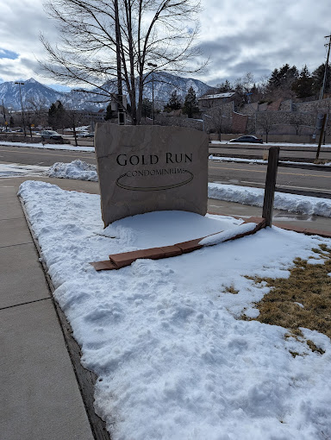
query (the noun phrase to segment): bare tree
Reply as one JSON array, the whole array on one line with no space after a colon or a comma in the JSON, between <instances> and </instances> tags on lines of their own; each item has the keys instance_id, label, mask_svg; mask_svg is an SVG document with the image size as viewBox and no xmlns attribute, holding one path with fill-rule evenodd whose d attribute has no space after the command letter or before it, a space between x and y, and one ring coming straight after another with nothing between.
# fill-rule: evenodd
<instances>
[{"instance_id":1,"label":"bare tree","mask_svg":"<svg viewBox=\"0 0 331 440\"><path fill-rule=\"evenodd\" d=\"M130 102L130 113L132 124L140 124L144 86L156 70L176 73L195 72L202 67L193 67L190 61L199 54L193 43L198 32L197 12L200 10L198 0L51 0L45 4L47 13L56 20L60 31L60 45L53 46L41 35L41 40L46 50L47 58L42 64L50 76L65 84L74 85L84 85L96 89L105 101L109 101L112 92L104 85L111 80L116 80L117 84L118 98L120 105L124 89L128 93Z\"/></svg>"},{"instance_id":2,"label":"bare tree","mask_svg":"<svg viewBox=\"0 0 331 440\"><path fill-rule=\"evenodd\" d=\"M272 127L275 125L275 118L273 112L267 111L263 111L265 112L258 112L256 113L257 121L256 119L257 127L265 134L266 138L266 143L268 143L268 137Z\"/></svg>"},{"instance_id":3,"label":"bare tree","mask_svg":"<svg viewBox=\"0 0 331 440\"><path fill-rule=\"evenodd\" d=\"M48 117L48 109L49 105L45 97L41 98L36 99L36 98L31 97L27 99L26 103L27 119L27 123L29 127L31 133L31 126L33 125L35 126L40 125L44 126L48 125L47 121Z\"/></svg>"},{"instance_id":4,"label":"bare tree","mask_svg":"<svg viewBox=\"0 0 331 440\"><path fill-rule=\"evenodd\" d=\"M295 131L295 134L298 135L300 134L300 131L303 124L303 120L302 115L301 113L291 113L290 116L289 121L290 125L294 127Z\"/></svg>"}]
</instances>

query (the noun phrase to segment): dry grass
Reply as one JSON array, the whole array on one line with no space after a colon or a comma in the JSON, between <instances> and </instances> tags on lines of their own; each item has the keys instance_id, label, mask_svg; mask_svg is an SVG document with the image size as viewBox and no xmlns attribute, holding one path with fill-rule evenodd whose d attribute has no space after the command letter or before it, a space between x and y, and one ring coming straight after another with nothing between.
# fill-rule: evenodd
<instances>
[{"instance_id":1,"label":"dry grass","mask_svg":"<svg viewBox=\"0 0 331 440\"><path fill-rule=\"evenodd\" d=\"M295 265L291 271L289 279L253 278L256 283L266 283L271 290L256 306L261 314L255 319L262 323L282 326L288 329L292 335L302 336L300 327L316 330L326 335L331 339L331 276L327 275L331 273L331 250L322 244L319 249L314 249L316 256L315 260L323 259L325 264L309 264L309 262L298 258L294 261ZM306 341L312 350L318 350L311 341Z\"/></svg>"},{"instance_id":2,"label":"dry grass","mask_svg":"<svg viewBox=\"0 0 331 440\"><path fill-rule=\"evenodd\" d=\"M224 290L226 293L237 294L239 293L239 290L235 289L234 285L232 283L231 286L226 287Z\"/></svg>"}]
</instances>

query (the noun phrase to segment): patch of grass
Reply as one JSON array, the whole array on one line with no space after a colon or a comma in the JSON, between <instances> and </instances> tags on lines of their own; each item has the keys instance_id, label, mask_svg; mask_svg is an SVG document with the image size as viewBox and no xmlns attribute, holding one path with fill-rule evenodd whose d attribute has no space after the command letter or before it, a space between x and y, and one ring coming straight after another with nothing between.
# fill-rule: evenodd
<instances>
[{"instance_id":1,"label":"patch of grass","mask_svg":"<svg viewBox=\"0 0 331 440\"><path fill-rule=\"evenodd\" d=\"M300 329L302 327L320 332L331 338L331 277L327 275L331 272L331 250L322 244L318 249L314 249L316 256L316 260L324 259L324 263L311 264L307 261L300 258L294 259L294 266L290 271L289 279L253 278L257 284L262 283L272 289L256 306L261 314L254 319L262 323L281 326L290 330L291 335L299 337L302 336ZM306 342L312 350L321 352L319 348L311 341Z\"/></svg>"},{"instance_id":2,"label":"patch of grass","mask_svg":"<svg viewBox=\"0 0 331 440\"><path fill-rule=\"evenodd\" d=\"M316 160L315 158L314 163L315 164L324 164L329 162L328 160L322 159L318 159Z\"/></svg>"},{"instance_id":3,"label":"patch of grass","mask_svg":"<svg viewBox=\"0 0 331 440\"><path fill-rule=\"evenodd\" d=\"M232 283L231 286L226 287L225 290L226 293L237 294L239 293L239 290L235 289L235 288Z\"/></svg>"}]
</instances>

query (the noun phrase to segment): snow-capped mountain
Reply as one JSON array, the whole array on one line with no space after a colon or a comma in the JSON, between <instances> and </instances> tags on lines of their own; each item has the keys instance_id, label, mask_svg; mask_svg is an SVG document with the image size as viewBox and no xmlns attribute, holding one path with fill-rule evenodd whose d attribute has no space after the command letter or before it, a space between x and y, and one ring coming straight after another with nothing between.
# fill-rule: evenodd
<instances>
[{"instance_id":1,"label":"snow-capped mountain","mask_svg":"<svg viewBox=\"0 0 331 440\"><path fill-rule=\"evenodd\" d=\"M49 87L45 86L31 78L31 79L24 81L16 81L18 82L11 81L0 84L0 103L7 108L14 110L21 110L21 95L22 97L22 102L25 109L49 108L52 103L62 99L63 94Z\"/></svg>"},{"instance_id":2,"label":"snow-capped mountain","mask_svg":"<svg viewBox=\"0 0 331 440\"><path fill-rule=\"evenodd\" d=\"M152 101L153 89L154 87L154 98L156 105L161 108L168 102L172 92L176 91L179 97L183 102L190 87L193 87L197 97L200 97L212 89L212 87L196 79L190 78L184 78L182 77L160 72L150 76L149 81L145 84L144 96Z\"/></svg>"},{"instance_id":3,"label":"snow-capped mountain","mask_svg":"<svg viewBox=\"0 0 331 440\"><path fill-rule=\"evenodd\" d=\"M21 109L21 98L25 110L29 110L47 109L58 100L63 104L65 108L71 109L96 111L106 107L108 103L107 98L96 93L87 93L74 90L67 92L60 92L42 84L32 78L25 81L16 81L5 82L0 84L0 104L14 111ZM183 100L189 88L193 87L198 98L212 88L201 81L191 78L185 78L165 73L155 73L146 83L144 93L145 98L152 100L153 90L154 88L154 99L157 106L161 107L167 103L173 91L176 90L179 97ZM116 93L116 81L108 81L103 87L112 93Z\"/></svg>"}]
</instances>

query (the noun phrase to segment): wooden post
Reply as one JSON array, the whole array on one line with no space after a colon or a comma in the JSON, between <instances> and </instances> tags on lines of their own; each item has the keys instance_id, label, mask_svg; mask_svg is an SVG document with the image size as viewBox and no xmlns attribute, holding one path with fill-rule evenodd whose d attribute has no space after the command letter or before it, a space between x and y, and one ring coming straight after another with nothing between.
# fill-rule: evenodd
<instances>
[{"instance_id":1,"label":"wooden post","mask_svg":"<svg viewBox=\"0 0 331 440\"><path fill-rule=\"evenodd\" d=\"M262 216L266 221L266 226L272 226L272 218L274 197L276 182L278 166L279 155L280 147L270 147L269 150L268 162L265 186L264 200L263 207Z\"/></svg>"},{"instance_id":2,"label":"wooden post","mask_svg":"<svg viewBox=\"0 0 331 440\"><path fill-rule=\"evenodd\" d=\"M319 141L317 150L315 160L316 162L319 158L320 150L321 150L321 146L325 129L326 122L327 118L327 114L324 114L323 118L322 125L320 133Z\"/></svg>"}]
</instances>

